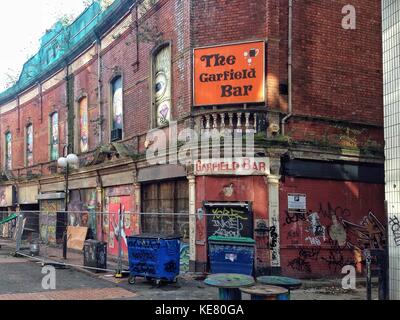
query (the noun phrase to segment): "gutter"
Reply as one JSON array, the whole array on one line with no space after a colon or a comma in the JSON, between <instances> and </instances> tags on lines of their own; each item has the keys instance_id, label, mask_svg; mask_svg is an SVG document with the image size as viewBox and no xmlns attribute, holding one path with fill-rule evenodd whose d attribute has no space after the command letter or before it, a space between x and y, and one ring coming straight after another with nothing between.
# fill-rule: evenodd
<instances>
[{"instance_id":1,"label":"gutter","mask_svg":"<svg viewBox=\"0 0 400 320\"><path fill-rule=\"evenodd\" d=\"M282 120L282 135L285 135L286 131L286 129L285 131L287 121L293 116L292 91L293 88L292 83L292 55L293 51L292 46L293 19L293 0L288 0L289 9L288 26L288 115L285 116Z\"/></svg>"}]
</instances>

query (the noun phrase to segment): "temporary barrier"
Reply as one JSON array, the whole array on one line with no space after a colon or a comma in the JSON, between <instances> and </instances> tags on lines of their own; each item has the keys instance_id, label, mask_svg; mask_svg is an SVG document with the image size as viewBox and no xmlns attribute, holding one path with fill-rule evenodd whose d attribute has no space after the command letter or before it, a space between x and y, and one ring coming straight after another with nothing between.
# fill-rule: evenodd
<instances>
[{"instance_id":1,"label":"temporary barrier","mask_svg":"<svg viewBox=\"0 0 400 320\"><path fill-rule=\"evenodd\" d=\"M13 242L18 255L31 258L44 264L55 265L67 267L77 267L97 272L104 272L113 273L117 278L129 273L128 242L129 237L140 234L143 217L147 218L147 227L151 226L152 217L156 217L155 221L161 222L165 229L178 230L178 238L182 238L183 242L178 240L177 246L172 246L171 241L167 239L169 252L173 250L175 260L178 264L176 278L180 271L184 273L189 271L189 254L188 239L189 215L185 213L134 213L125 211L123 207L113 212L75 211L66 212L28 211L13 213L11 217L16 221L16 225L13 239L8 240ZM67 234L67 246L66 251L63 240ZM169 281L169 275L162 278ZM180 268L179 262L182 261L183 266ZM178 220L179 225L172 225ZM162 259L158 263L164 263Z\"/></svg>"}]
</instances>

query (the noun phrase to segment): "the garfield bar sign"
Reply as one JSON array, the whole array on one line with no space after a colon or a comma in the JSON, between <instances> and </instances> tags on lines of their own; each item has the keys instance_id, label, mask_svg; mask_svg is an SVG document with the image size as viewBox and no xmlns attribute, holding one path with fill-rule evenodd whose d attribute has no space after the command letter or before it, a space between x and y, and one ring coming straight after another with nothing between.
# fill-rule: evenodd
<instances>
[{"instance_id":1,"label":"the garfield bar sign","mask_svg":"<svg viewBox=\"0 0 400 320\"><path fill-rule=\"evenodd\" d=\"M219 46L215 47L199 48L194 50L194 102L195 106L245 103L256 103L265 101L265 41Z\"/></svg>"}]
</instances>

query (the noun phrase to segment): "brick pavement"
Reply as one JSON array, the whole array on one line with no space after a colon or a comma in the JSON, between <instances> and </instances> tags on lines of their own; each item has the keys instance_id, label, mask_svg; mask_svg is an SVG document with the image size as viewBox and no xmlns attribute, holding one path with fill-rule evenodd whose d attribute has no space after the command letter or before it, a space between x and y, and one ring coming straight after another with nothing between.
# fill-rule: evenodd
<instances>
[{"instance_id":1,"label":"brick pavement","mask_svg":"<svg viewBox=\"0 0 400 320\"><path fill-rule=\"evenodd\" d=\"M36 293L28 293L10 294L0 295L0 301L11 300L34 300L38 301L43 300L71 300L75 301L80 300L103 300L122 299L135 298L137 294L126 290L121 288L113 288L95 289L90 288L86 289L67 290L61 291L52 291Z\"/></svg>"}]
</instances>

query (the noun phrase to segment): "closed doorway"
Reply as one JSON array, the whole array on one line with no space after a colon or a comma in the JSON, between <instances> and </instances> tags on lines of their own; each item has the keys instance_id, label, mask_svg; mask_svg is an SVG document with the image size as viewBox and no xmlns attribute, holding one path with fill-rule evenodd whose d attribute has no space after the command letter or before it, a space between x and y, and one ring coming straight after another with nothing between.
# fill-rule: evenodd
<instances>
[{"instance_id":1,"label":"closed doorway","mask_svg":"<svg viewBox=\"0 0 400 320\"><path fill-rule=\"evenodd\" d=\"M142 185L142 209L144 214L141 219L142 223L142 233L151 233L171 235L180 235L183 242L189 242L189 185L187 179L179 179L181 180L167 181Z\"/></svg>"}]
</instances>

